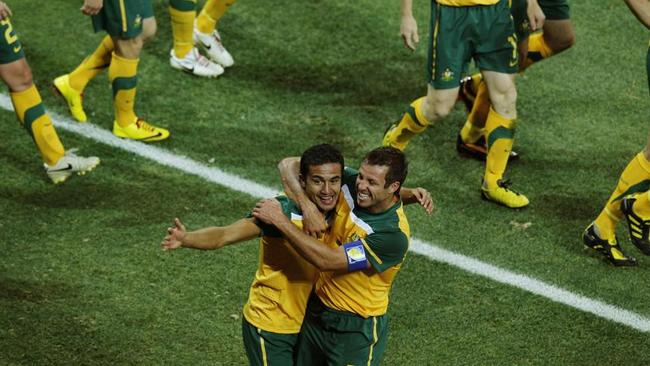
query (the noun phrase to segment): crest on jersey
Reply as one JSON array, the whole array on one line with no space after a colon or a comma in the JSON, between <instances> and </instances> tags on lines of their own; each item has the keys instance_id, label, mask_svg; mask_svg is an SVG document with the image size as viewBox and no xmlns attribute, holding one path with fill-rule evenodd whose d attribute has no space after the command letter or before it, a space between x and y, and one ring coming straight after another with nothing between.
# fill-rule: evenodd
<instances>
[{"instance_id":1,"label":"crest on jersey","mask_svg":"<svg viewBox=\"0 0 650 366\"><path fill-rule=\"evenodd\" d=\"M445 69L441 76L441 79L444 81L450 81L452 80L454 76L454 72L448 68L446 69Z\"/></svg>"}]
</instances>

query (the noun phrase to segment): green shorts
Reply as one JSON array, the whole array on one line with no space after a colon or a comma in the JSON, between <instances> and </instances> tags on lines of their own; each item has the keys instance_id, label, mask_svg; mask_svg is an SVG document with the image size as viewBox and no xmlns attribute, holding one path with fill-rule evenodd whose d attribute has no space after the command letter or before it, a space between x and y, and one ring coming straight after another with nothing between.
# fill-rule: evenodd
<instances>
[{"instance_id":1,"label":"green shorts","mask_svg":"<svg viewBox=\"0 0 650 366\"><path fill-rule=\"evenodd\" d=\"M537 0L540 6L545 15L547 20L565 20L570 19L570 8L567 0Z\"/></svg>"},{"instance_id":2,"label":"green shorts","mask_svg":"<svg viewBox=\"0 0 650 366\"><path fill-rule=\"evenodd\" d=\"M471 59L474 59L478 68L483 71L493 71L502 73L513 74L517 72L518 68L517 40L510 12L508 0L500 0L498 4L486 6L475 6L457 7L441 5L432 0L430 36L428 66L427 70L429 83L436 89L446 89L457 88L462 77Z\"/></svg>"},{"instance_id":3,"label":"green shorts","mask_svg":"<svg viewBox=\"0 0 650 366\"><path fill-rule=\"evenodd\" d=\"M282 334L264 331L251 324L242 315L242 333L245 349L250 365L255 366L278 366L293 365L293 359L298 337L298 334Z\"/></svg>"},{"instance_id":4,"label":"green shorts","mask_svg":"<svg viewBox=\"0 0 650 366\"><path fill-rule=\"evenodd\" d=\"M296 360L296 366L341 365L379 365L385 349L388 332L388 319L386 315L375 317L364 318L355 314L333 310L325 306L313 293L307 306L307 312L300 332Z\"/></svg>"},{"instance_id":5,"label":"green shorts","mask_svg":"<svg viewBox=\"0 0 650 366\"><path fill-rule=\"evenodd\" d=\"M153 17L153 8L151 0L105 0L101 11L96 15L92 16L92 21L95 32L103 30L107 32L110 36L125 39L131 39L136 37L142 33L144 19Z\"/></svg>"},{"instance_id":6,"label":"green shorts","mask_svg":"<svg viewBox=\"0 0 650 366\"><path fill-rule=\"evenodd\" d=\"M9 19L7 19L0 21L0 33L3 37L0 41L0 64L7 64L16 61L25 57L23 48Z\"/></svg>"}]
</instances>

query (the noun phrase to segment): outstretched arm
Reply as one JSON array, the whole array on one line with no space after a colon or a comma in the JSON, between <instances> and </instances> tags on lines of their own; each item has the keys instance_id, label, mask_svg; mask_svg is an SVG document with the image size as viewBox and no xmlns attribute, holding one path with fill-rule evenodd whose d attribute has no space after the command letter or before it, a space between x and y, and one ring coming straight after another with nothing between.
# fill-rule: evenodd
<instances>
[{"instance_id":1,"label":"outstretched arm","mask_svg":"<svg viewBox=\"0 0 650 366\"><path fill-rule=\"evenodd\" d=\"M181 247L205 250L217 249L227 245L252 239L256 237L261 233L261 229L255 224L254 219L242 219L230 225L222 227L210 227L190 232L187 232L183 223L177 217L174 221L173 226L168 228L167 234L163 239L161 246L163 250L169 250Z\"/></svg>"},{"instance_id":2,"label":"outstretched arm","mask_svg":"<svg viewBox=\"0 0 650 366\"><path fill-rule=\"evenodd\" d=\"M305 194L299 178L300 162L300 157L289 157L284 159L277 165L280 172L282 182L286 195L299 205L303 215L303 230L309 235L317 237L323 234L327 228L327 223L323 215L318 208Z\"/></svg>"},{"instance_id":3,"label":"outstretched arm","mask_svg":"<svg viewBox=\"0 0 650 366\"><path fill-rule=\"evenodd\" d=\"M641 23L645 25L650 30L650 1L646 0L625 0L626 4Z\"/></svg>"},{"instance_id":4,"label":"outstretched arm","mask_svg":"<svg viewBox=\"0 0 650 366\"><path fill-rule=\"evenodd\" d=\"M349 269L348 261L344 246L334 248L328 246L323 243L299 230L283 213L279 202L274 199L267 199L259 202L253 212L254 217L268 224L275 226L291 244L302 257L316 267L319 271L348 271L362 268ZM370 267L370 263L366 261L365 268Z\"/></svg>"}]
</instances>

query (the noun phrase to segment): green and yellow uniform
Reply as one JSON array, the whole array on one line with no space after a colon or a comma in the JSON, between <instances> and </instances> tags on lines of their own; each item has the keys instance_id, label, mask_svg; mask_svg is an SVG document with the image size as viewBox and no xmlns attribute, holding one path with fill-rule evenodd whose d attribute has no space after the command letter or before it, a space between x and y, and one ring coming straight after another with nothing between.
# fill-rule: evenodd
<instances>
[{"instance_id":1,"label":"green and yellow uniform","mask_svg":"<svg viewBox=\"0 0 650 366\"><path fill-rule=\"evenodd\" d=\"M9 18L0 21L0 30L2 37L0 40L0 64L7 64L16 61L25 57L23 48L19 39L14 30Z\"/></svg>"},{"instance_id":2,"label":"green and yellow uniform","mask_svg":"<svg viewBox=\"0 0 650 366\"><path fill-rule=\"evenodd\" d=\"M357 173L346 168L342 190L330 229L323 240L330 245L345 246L356 242L362 249L354 255L357 259L364 257L370 264L370 268L345 273L325 272L320 273L314 293L310 299L300 336L297 358L297 365L362 365L375 365L380 362L386 343L388 331L386 314L391 286L408 250L410 231L401 200L384 212L375 214L355 206L356 189L355 182ZM348 263L354 258L348 253Z\"/></svg>"},{"instance_id":3,"label":"green and yellow uniform","mask_svg":"<svg viewBox=\"0 0 650 366\"><path fill-rule=\"evenodd\" d=\"M436 89L446 89L457 88L470 60L474 59L480 70L491 71L512 74L518 70L518 60L516 46L517 37L515 33L508 0L440 0L432 2L428 68L427 67L429 83Z\"/></svg>"},{"instance_id":4,"label":"green and yellow uniform","mask_svg":"<svg viewBox=\"0 0 650 366\"><path fill-rule=\"evenodd\" d=\"M317 277L317 270L296 252L275 227L267 225L260 224L262 231L259 248L259 264L249 293L249 297L243 311L243 336L247 355L252 365L293 365L293 355L298 333L302 324L308 299ZM282 196L277 198L280 202L284 212L298 228L302 228L302 214L298 207L288 198Z\"/></svg>"},{"instance_id":5,"label":"green and yellow uniform","mask_svg":"<svg viewBox=\"0 0 650 366\"><path fill-rule=\"evenodd\" d=\"M151 0L105 0L102 8L98 14L93 16L92 20L95 32L104 30L111 36L124 39L129 39L137 37L142 31L143 27L142 20L154 16Z\"/></svg>"}]
</instances>

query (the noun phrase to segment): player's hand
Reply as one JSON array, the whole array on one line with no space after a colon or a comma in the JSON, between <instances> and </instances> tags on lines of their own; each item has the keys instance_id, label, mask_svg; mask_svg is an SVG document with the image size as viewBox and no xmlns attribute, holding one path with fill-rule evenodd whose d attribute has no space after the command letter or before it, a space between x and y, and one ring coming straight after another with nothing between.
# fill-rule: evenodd
<instances>
[{"instance_id":1,"label":"player's hand","mask_svg":"<svg viewBox=\"0 0 650 366\"><path fill-rule=\"evenodd\" d=\"M430 192L423 188L419 187L412 190L413 195L417 200L417 202L426 210L427 214L431 215L435 207Z\"/></svg>"},{"instance_id":2,"label":"player's hand","mask_svg":"<svg viewBox=\"0 0 650 366\"><path fill-rule=\"evenodd\" d=\"M83 14L88 15L90 16L95 15L100 11L103 6L103 0L84 0L84 4L83 5L80 9L81 10Z\"/></svg>"},{"instance_id":3,"label":"player's hand","mask_svg":"<svg viewBox=\"0 0 650 366\"><path fill-rule=\"evenodd\" d=\"M0 1L0 20L4 20L12 16L11 10L10 9L6 3L2 1Z\"/></svg>"},{"instance_id":4,"label":"player's hand","mask_svg":"<svg viewBox=\"0 0 650 366\"><path fill-rule=\"evenodd\" d=\"M265 199L258 202L252 212L253 216L257 219L267 224L273 225L277 226L276 223L283 218L287 219L282 209L280 202L275 199Z\"/></svg>"},{"instance_id":5,"label":"player's hand","mask_svg":"<svg viewBox=\"0 0 650 366\"><path fill-rule=\"evenodd\" d=\"M161 244L162 249L166 251L167 250L175 249L181 247L184 239L187 233L185 227L179 218L175 218L172 227L167 228L167 234L164 238Z\"/></svg>"},{"instance_id":6,"label":"player's hand","mask_svg":"<svg viewBox=\"0 0 650 366\"><path fill-rule=\"evenodd\" d=\"M322 213L318 210L317 206L310 201L311 205L301 205L301 209L303 214L303 231L307 234L311 236L316 238L320 238L324 233L327 229L327 223Z\"/></svg>"},{"instance_id":7,"label":"player's hand","mask_svg":"<svg viewBox=\"0 0 650 366\"><path fill-rule=\"evenodd\" d=\"M419 39L417 27L417 22L413 16L403 16L401 20L400 33L406 47L413 51L415 51L417 43L419 43Z\"/></svg>"},{"instance_id":8,"label":"player's hand","mask_svg":"<svg viewBox=\"0 0 650 366\"><path fill-rule=\"evenodd\" d=\"M535 31L542 28L544 24L545 19L545 15L542 10L537 1L538 0L528 0L527 13L531 31Z\"/></svg>"}]
</instances>

